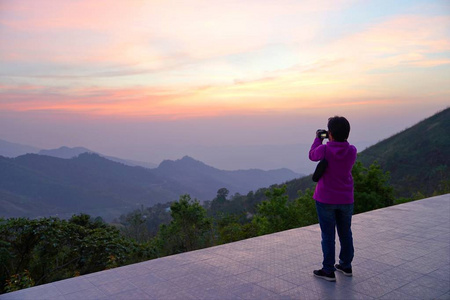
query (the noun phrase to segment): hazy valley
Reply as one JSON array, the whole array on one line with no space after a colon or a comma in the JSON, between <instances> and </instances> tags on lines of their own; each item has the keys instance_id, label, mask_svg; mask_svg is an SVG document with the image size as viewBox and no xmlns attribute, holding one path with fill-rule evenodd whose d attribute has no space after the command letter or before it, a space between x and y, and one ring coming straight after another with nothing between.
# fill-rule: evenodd
<instances>
[{"instance_id":1,"label":"hazy valley","mask_svg":"<svg viewBox=\"0 0 450 300\"><path fill-rule=\"evenodd\" d=\"M16 217L20 216L33 217L56 215L65 218L73 214L82 212L109 219L142 206L150 206L177 200L181 194L189 194L200 201L211 200L219 188L226 188L232 193L247 193L252 190L293 179L302 176L287 169L266 171L254 169L248 170L225 171L214 168L187 156L175 161L165 160L158 167L150 169L139 166L131 166L129 161L107 158L83 148L72 149L65 147L58 150L42 151L37 154L26 154L14 158L0 157L0 217Z\"/></svg>"},{"instance_id":2,"label":"hazy valley","mask_svg":"<svg viewBox=\"0 0 450 300\"><path fill-rule=\"evenodd\" d=\"M252 191L278 184L287 183L287 190L291 198L295 198L298 192L314 186L309 176L284 169L266 171L255 169L228 171L218 169L187 156L177 160L165 160L157 166L147 163L126 160L99 154L82 147L72 148L65 147L49 150L41 150L34 147L19 145L2 141L0 145L0 153L18 157L0 157L0 217L37 217L55 215L65 218L80 212L102 217L108 220L141 207L146 207L178 200L180 195L187 194L201 201L213 200L220 188L226 188L231 196L237 193L244 195ZM428 195L448 185L448 167L450 163L450 142L448 136L450 128L450 109L447 109L415 125L358 153L358 160L367 166L375 162L379 163L383 170L390 172L390 181L398 196L409 197L417 192ZM22 154L31 151L36 154Z\"/></svg>"}]
</instances>

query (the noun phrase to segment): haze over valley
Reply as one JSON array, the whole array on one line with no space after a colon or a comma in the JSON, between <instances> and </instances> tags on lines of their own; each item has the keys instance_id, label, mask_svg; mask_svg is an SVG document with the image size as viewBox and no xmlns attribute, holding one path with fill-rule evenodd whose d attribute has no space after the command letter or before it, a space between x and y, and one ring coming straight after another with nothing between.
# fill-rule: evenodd
<instances>
[{"instance_id":1,"label":"haze over valley","mask_svg":"<svg viewBox=\"0 0 450 300\"><path fill-rule=\"evenodd\" d=\"M312 173L316 164L308 160L308 151L318 129L326 128L328 117L344 115L351 123L350 142L362 151L448 107L450 96L450 2L437 0L387 1L310 1L304 0L250 1L99 1L42 0L38 1L1 1L0 17L0 149L3 184L0 200L8 202L8 210L26 212L26 205L35 205L36 209L49 210L61 200L75 206L76 198L93 205L93 198L120 206L123 202L152 204L160 197L175 200L185 191L202 200L210 200L220 188L226 187L233 193L243 193ZM41 206L31 201L40 197L43 192L51 204ZM107 180L114 183L119 199L105 187ZM93 165L110 171L104 174ZM127 193L136 195L125 201Z\"/></svg>"}]
</instances>

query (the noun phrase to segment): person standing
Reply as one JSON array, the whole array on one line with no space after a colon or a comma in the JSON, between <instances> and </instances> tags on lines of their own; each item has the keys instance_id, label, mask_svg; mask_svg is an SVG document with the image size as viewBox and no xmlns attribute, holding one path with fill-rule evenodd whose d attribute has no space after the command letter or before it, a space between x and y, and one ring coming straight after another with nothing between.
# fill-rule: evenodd
<instances>
[{"instance_id":1,"label":"person standing","mask_svg":"<svg viewBox=\"0 0 450 300\"><path fill-rule=\"evenodd\" d=\"M322 269L312 271L315 276L330 281L336 281L335 270L342 272L345 276L352 276L352 262L354 255L353 239L351 228L351 222L354 206L354 186L351 171L356 160L357 150L355 146L349 144L347 140L350 132L350 124L346 118L339 116L328 118L328 131L324 133L319 130L316 133L316 137L309 152L309 159L313 161L319 161L325 158L328 164L324 173L318 181L313 197L315 201L321 232L322 241L321 241L323 256ZM340 244L339 264L335 264L335 234L337 228ZM329 140L326 144L323 144L323 139L327 136Z\"/></svg>"}]
</instances>

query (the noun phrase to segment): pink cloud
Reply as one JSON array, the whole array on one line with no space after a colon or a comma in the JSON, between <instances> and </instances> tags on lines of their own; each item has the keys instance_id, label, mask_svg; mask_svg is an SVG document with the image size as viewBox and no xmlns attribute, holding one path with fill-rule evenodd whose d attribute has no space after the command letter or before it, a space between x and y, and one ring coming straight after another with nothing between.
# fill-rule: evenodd
<instances>
[{"instance_id":1,"label":"pink cloud","mask_svg":"<svg viewBox=\"0 0 450 300\"><path fill-rule=\"evenodd\" d=\"M44 1L8 2L3 7L5 19L0 20L6 29L16 35L27 34L27 38L10 41L10 48L4 44L6 55L17 60L39 60L71 63L88 62L102 62L133 64L149 63L154 66L160 65L175 55L194 59L204 59L251 51L260 48L275 38L278 42L296 42L313 38L321 26L321 19L311 20L301 25L280 22L280 20L290 20L315 12L339 9L350 1L285 1L281 4L277 3L256 1L198 1L193 2L151 1L58 1L42 0ZM97 44L91 39L104 37L102 44ZM87 38L79 39L80 34ZM36 50L30 53L29 49Z\"/></svg>"},{"instance_id":2,"label":"pink cloud","mask_svg":"<svg viewBox=\"0 0 450 300\"><path fill-rule=\"evenodd\" d=\"M372 68L377 68L390 67L401 64L405 65L410 63L417 66L436 66L438 63L447 64L448 60L440 60L432 59L430 64L428 54L447 52L450 51L450 41L446 37L447 32L450 27L450 18L442 16L423 16L414 15L410 16L398 16L379 24L374 25L365 31L359 33L339 41L334 45L333 49L342 54L354 57L363 67Z\"/></svg>"},{"instance_id":3,"label":"pink cloud","mask_svg":"<svg viewBox=\"0 0 450 300\"><path fill-rule=\"evenodd\" d=\"M450 60L435 58L434 54L450 51L450 42L446 35L449 25L449 18L417 15L396 16L365 28L359 32L325 44L318 44L313 41L321 32L326 14L318 14L319 18L311 18L314 13L340 9L347 6L349 1L286 1L282 3L266 1L228 1L224 2L204 1L176 3L169 1L101 1L62 1L8 2L3 6L2 31L11 37L6 44L0 39L1 62L6 63L12 71L10 82L18 82L18 86L2 87L0 109L15 111L40 110L64 111L98 115L190 117L242 113L283 112L337 105L360 107L378 102L361 100L366 98L387 99L393 94L415 93L415 85L408 87L398 84L411 77L404 67L417 67L415 82L427 83L427 89L434 89L430 78L421 73L422 69L448 64ZM268 44L282 45L284 52L262 53ZM14 63L21 63L24 71L15 73ZM394 76L382 73L393 68L399 69ZM286 53L291 57L284 61L278 59ZM297 22L304 17L306 22Z\"/></svg>"}]
</instances>

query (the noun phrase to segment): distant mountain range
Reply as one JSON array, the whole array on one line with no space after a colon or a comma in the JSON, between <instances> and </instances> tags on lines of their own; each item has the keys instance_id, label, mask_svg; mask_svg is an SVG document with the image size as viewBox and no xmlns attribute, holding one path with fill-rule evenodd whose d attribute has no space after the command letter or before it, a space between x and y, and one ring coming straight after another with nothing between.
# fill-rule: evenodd
<instances>
[{"instance_id":1,"label":"distant mountain range","mask_svg":"<svg viewBox=\"0 0 450 300\"><path fill-rule=\"evenodd\" d=\"M66 159L68 159L76 157L83 153L95 153L95 152L83 147L74 147L72 148L64 146L56 149L40 150L37 154L55 157ZM102 157L104 155L98 154Z\"/></svg>"},{"instance_id":2,"label":"distant mountain range","mask_svg":"<svg viewBox=\"0 0 450 300\"><path fill-rule=\"evenodd\" d=\"M13 143L0 139L0 156L11 157L15 157L29 153L37 153L41 150L40 149L32 146L24 145L16 143Z\"/></svg>"},{"instance_id":3,"label":"distant mountain range","mask_svg":"<svg viewBox=\"0 0 450 300\"><path fill-rule=\"evenodd\" d=\"M175 161L165 160L156 168L151 169L133 166L111 160L89 151L83 153L73 158L65 158L86 150L82 148L59 148L61 149L41 152L54 155L28 154L12 158L0 157L0 217L22 216L31 217L55 215L69 217L75 213L83 212L109 219L141 206L146 206L178 200L180 195L187 194L200 200L213 200L219 188L226 188L232 193L245 193L259 188L289 180L301 176L287 169L269 171L255 170L224 171L216 169L187 156Z\"/></svg>"},{"instance_id":4,"label":"distant mountain range","mask_svg":"<svg viewBox=\"0 0 450 300\"><path fill-rule=\"evenodd\" d=\"M255 190L286 182L289 195L295 198L299 190L314 187L311 177L297 174L287 169L264 171L255 169L232 171L219 170L187 156L175 161L165 160L157 167L151 169L137 166L129 166L131 162L99 155L83 147L73 148L62 147L52 150L42 150L32 147L0 141L0 169L0 217L24 216L29 217L56 215L69 218L72 214L82 212L110 219L141 206L151 206L155 204L178 200L180 195L187 194L200 200L212 200L220 188L227 188L232 196L235 193L245 194ZM358 153L358 159L367 167L375 161L379 163L384 171L390 171L391 183L399 196L409 197L418 192L429 195L450 185L450 107L409 128ZM16 157L3 157L21 152L34 152L40 154L27 154Z\"/></svg>"},{"instance_id":5,"label":"distant mountain range","mask_svg":"<svg viewBox=\"0 0 450 300\"><path fill-rule=\"evenodd\" d=\"M116 157L104 155L100 153L93 151L83 147L74 147L72 148L64 146L56 149L40 149L36 147L14 143L3 140L0 139L0 156L11 157L15 157L20 156L26 154L38 154L68 159L73 158L83 153L95 153L110 160L121 163L131 166L140 166L148 168L156 168L158 164L151 163L118 158Z\"/></svg>"},{"instance_id":6,"label":"distant mountain range","mask_svg":"<svg viewBox=\"0 0 450 300\"><path fill-rule=\"evenodd\" d=\"M61 158L68 159L76 157L81 154L86 153L94 153L99 155L112 161L118 162L130 166L139 166L147 168L156 168L157 164L146 162L137 161L119 158L111 156L104 155L97 152L95 152L83 147L77 147L71 148L64 146L56 149L40 150L37 154Z\"/></svg>"}]
</instances>

